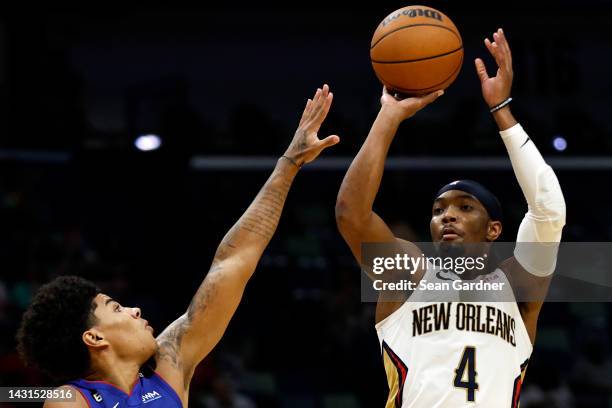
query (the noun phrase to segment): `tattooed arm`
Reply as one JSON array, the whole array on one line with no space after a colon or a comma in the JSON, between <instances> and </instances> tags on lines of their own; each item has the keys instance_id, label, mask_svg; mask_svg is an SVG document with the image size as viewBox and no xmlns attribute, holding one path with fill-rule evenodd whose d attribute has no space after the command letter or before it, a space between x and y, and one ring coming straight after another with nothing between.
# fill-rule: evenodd
<instances>
[{"instance_id":1,"label":"tattooed arm","mask_svg":"<svg viewBox=\"0 0 612 408\"><path fill-rule=\"evenodd\" d=\"M271 175L247 210L225 236L218 247L209 271L192 300L187 311L157 337L158 349L156 356L157 370L180 394L186 397L190 380L197 365L212 349L222 337L240 301L247 282L252 275L262 254L276 230L288 192L299 167L315 159L322 150L339 142L339 138L335 134L319 141L317 133L330 108L333 96L326 84L322 89L318 89L312 101L309 99L294 137L284 156L279 159Z\"/></svg>"}]
</instances>

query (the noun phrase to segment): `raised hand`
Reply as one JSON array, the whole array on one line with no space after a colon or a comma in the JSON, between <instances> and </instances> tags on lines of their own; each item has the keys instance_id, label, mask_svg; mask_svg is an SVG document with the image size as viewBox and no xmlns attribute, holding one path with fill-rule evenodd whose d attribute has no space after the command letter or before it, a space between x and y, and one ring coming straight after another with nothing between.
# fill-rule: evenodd
<instances>
[{"instance_id":1,"label":"raised hand","mask_svg":"<svg viewBox=\"0 0 612 408\"><path fill-rule=\"evenodd\" d=\"M333 93L329 92L329 87L326 83L322 88L317 90L312 100L308 99L297 130L294 137L284 155L290 159L299 166L312 161L326 148L335 145L341 140L337 135L331 135L322 140L319 139L317 133L328 113L333 99Z\"/></svg>"},{"instance_id":2,"label":"raised hand","mask_svg":"<svg viewBox=\"0 0 612 408\"><path fill-rule=\"evenodd\" d=\"M414 97L410 97L403 99L399 99L389 93L386 87L383 87L383 93L381 97L381 105L395 117L402 121L411 117L416 113L431 103L445 93L442 89L422 96Z\"/></svg>"},{"instance_id":3,"label":"raised hand","mask_svg":"<svg viewBox=\"0 0 612 408\"><path fill-rule=\"evenodd\" d=\"M482 92L484 100L490 108L500 104L510 97L513 78L512 61L512 57L510 49L503 30L500 27L493 35L493 43L486 37L484 41L485 45L495 60L498 67L496 76L489 78L484 62L479 58L475 58L475 63L477 74L481 82Z\"/></svg>"}]
</instances>

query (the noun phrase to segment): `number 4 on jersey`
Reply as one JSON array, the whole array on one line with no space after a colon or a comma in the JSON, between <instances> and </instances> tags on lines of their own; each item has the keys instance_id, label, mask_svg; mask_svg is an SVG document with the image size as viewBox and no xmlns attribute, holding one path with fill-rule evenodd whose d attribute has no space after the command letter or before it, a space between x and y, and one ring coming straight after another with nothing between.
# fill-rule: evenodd
<instances>
[{"instance_id":1,"label":"number 4 on jersey","mask_svg":"<svg viewBox=\"0 0 612 408\"><path fill-rule=\"evenodd\" d=\"M476 347L468 346L465 348L459 364L455 370L454 386L460 388L465 388L467 401L471 402L475 402L475 391L479 389L478 384L476 381L477 373L475 369L476 365Z\"/></svg>"}]
</instances>

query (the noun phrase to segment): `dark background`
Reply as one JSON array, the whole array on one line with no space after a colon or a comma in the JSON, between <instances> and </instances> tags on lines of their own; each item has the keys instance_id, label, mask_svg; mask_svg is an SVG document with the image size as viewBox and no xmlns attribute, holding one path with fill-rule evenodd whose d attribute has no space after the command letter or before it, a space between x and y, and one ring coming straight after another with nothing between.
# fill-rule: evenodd
<instances>
[{"instance_id":1,"label":"dark background","mask_svg":"<svg viewBox=\"0 0 612 408\"><path fill-rule=\"evenodd\" d=\"M0 29L0 385L46 384L46 378L23 368L14 351L14 332L36 288L59 274L78 274L94 280L125 305L139 306L157 332L184 311L207 270L218 242L255 196L271 170L201 170L189 165L193 156L279 157L290 141L307 98L325 81L334 91L334 104L320 135L339 133L342 143L324 153L324 158L351 158L357 153L379 108L380 87L369 62L369 42L375 27L388 14L406 3L380 2L369 5L308 5L275 7L236 3L211 6L113 6L1 10ZM511 242L527 207L510 168L491 168L473 158L507 157L482 97L472 60L484 56L492 75L494 66L481 41L503 26L513 51L515 77L512 110L545 156L554 160L568 207L565 241L609 241L612 236L612 210L608 191L612 168L611 81L612 45L610 6L605 1L517 2L507 3L423 2L450 15L462 34L466 60L457 80L437 102L401 126L390 156L431 159L431 167L387 171L375 208L400 236L414 240L427 240L431 198L440 186L456 178L476 178L499 196L506 214L503 239ZM304 170L295 181L277 232L248 287L240 307L222 342L199 368L192 384L191 406L210 407L214 398L242 398L236 407L373 407L385 404L387 387L374 326L374 305L360 302L359 270L334 225L334 203L346 166L328 170ZM610 354L610 304L593 303L546 303L540 317L538 338L523 390L523 407L612 407L612 358ZM164 142L157 152L138 152L132 144L137 135L158 133ZM446 159L462 159L472 164L472 170L439 169ZM567 151L555 152L551 141L560 135L568 141Z\"/></svg>"}]
</instances>

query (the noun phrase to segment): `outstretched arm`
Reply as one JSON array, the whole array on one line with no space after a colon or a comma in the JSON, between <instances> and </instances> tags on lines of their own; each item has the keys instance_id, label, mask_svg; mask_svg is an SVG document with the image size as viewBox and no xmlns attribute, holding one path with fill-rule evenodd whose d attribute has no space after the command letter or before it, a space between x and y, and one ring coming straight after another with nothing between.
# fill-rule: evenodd
<instances>
[{"instance_id":1,"label":"outstretched arm","mask_svg":"<svg viewBox=\"0 0 612 408\"><path fill-rule=\"evenodd\" d=\"M510 97L513 79L512 57L508 43L501 28L493 36L494 41L492 42L486 37L484 41L485 45L495 60L498 66L495 77L489 77L484 63L481 58L476 58L475 62L477 74L481 82L482 94L485 101L490 109L501 104ZM507 130L518 123L511 113L510 106L509 104L493 113L493 117L501 131Z\"/></svg>"},{"instance_id":2,"label":"outstretched arm","mask_svg":"<svg viewBox=\"0 0 612 408\"><path fill-rule=\"evenodd\" d=\"M528 287L536 301L524 302L520 304L522 315L532 340L534 342L538 315L541 308L551 275L555 270L558 246L565 221L566 210L564 198L557 178L553 170L545 161L532 140L514 118L508 105L493 113L493 117L498 125L502 139L507 149L515 175L526 200L528 210L519 228L514 256L504 265L519 286ZM513 78L512 57L508 42L502 28L493 34L493 42L485 38L485 45L496 61L498 68L496 77L489 77L481 58L475 61L477 73L481 81L483 96L490 109L509 99Z\"/></svg>"},{"instance_id":3,"label":"outstretched arm","mask_svg":"<svg viewBox=\"0 0 612 408\"><path fill-rule=\"evenodd\" d=\"M363 145L347 171L339 191L335 208L337 225L342 235L358 262L361 262L361 243L366 242L395 242L395 237L384 221L373 210L373 205L379 189L389 148L402 121L409 118L443 94L442 90L420 97L414 97L398 101L383 88L383 94L381 98L381 108Z\"/></svg>"},{"instance_id":4,"label":"outstretched arm","mask_svg":"<svg viewBox=\"0 0 612 408\"><path fill-rule=\"evenodd\" d=\"M293 180L301 166L313 160L326 148L339 142L339 137L334 135L319 141L317 133L330 108L333 96L326 84L322 89L318 89L312 101L308 101L298 128L292 141L284 156L279 159L271 175L250 206L225 236L218 247L210 269L191 302L187 311L158 336L157 369L179 392L186 390L195 368L220 340L237 308L248 280L252 275L262 254L276 230L286 198Z\"/></svg>"},{"instance_id":5,"label":"outstretched arm","mask_svg":"<svg viewBox=\"0 0 612 408\"><path fill-rule=\"evenodd\" d=\"M363 145L347 171L339 191L335 208L337 225L341 234L349 246L358 263L363 264L361 243L396 243L398 251L417 257L421 255L421 251L415 244L396 238L382 218L373 211L373 205L380 186L388 151L401 122L410 117L443 94L442 90L420 97L414 97L398 101L383 88L383 94L381 98L381 108ZM376 321L379 322L399 308L405 299L398 299L397 294L388 297L384 291L379 294L379 300L376 312ZM420 281L424 270L419 270L409 277L415 281Z\"/></svg>"}]
</instances>

